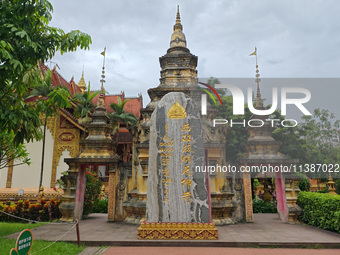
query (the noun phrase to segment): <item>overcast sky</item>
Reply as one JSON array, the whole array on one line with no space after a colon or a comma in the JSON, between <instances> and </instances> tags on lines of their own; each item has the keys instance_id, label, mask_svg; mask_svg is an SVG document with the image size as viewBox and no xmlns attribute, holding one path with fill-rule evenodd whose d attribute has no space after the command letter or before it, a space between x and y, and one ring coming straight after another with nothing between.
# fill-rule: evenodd
<instances>
[{"instance_id":1,"label":"overcast sky","mask_svg":"<svg viewBox=\"0 0 340 255\"><path fill-rule=\"evenodd\" d=\"M149 100L146 90L158 86L160 74L159 57L165 54L170 44L170 38L175 21L177 4L180 4L181 19L188 47L192 53L198 56L198 78L211 77L253 77L255 72L255 57L249 56L257 45L261 77L307 78L324 77L340 77L340 2L336 0L263 0L259 1L249 0L148 0L50 0L54 8L52 25L67 31L78 29L91 35L93 43L89 51L79 51L61 56L57 55L52 61L59 65L59 71L66 80L70 80L73 75L77 83L80 79L83 66L85 70L85 80L91 82L91 88L98 90L103 58L100 54L106 45L106 89L111 95L124 90L127 96L135 96L139 93L143 94L145 105ZM340 85L333 88L339 97Z\"/></svg>"}]
</instances>

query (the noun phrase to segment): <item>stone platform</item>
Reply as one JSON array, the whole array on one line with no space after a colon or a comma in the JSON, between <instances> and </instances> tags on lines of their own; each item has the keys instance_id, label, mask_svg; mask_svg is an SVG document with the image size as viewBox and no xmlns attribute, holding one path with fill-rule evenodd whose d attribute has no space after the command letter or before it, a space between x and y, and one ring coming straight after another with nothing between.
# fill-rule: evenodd
<instances>
[{"instance_id":1,"label":"stone platform","mask_svg":"<svg viewBox=\"0 0 340 255\"><path fill-rule=\"evenodd\" d=\"M233 225L217 226L219 233L219 240L143 240L137 239L137 230L138 226L120 223L107 222L107 214L92 214L88 219L80 221L80 241L88 246L152 246L157 247L161 246L176 247L236 247L299 248L340 248L340 234L335 233L306 225L294 225L280 222L277 214L254 214L254 223L241 223ZM32 229L33 235L35 240L46 240L53 241L57 239L67 232L73 226L68 224L49 224ZM66 235L60 241L77 242L75 227ZM11 238L17 238L18 232L9 236Z\"/></svg>"}]
</instances>

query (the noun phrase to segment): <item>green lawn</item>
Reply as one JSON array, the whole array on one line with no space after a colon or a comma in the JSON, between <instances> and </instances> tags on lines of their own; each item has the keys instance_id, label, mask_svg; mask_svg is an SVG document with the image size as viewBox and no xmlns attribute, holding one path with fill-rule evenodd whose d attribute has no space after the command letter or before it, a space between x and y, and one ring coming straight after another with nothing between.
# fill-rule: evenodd
<instances>
[{"instance_id":1,"label":"green lawn","mask_svg":"<svg viewBox=\"0 0 340 255\"><path fill-rule=\"evenodd\" d=\"M16 239L9 239L3 238L6 236L13 233L19 232L27 228L33 229L37 227L45 224L46 223L32 224L8 223L0 222L0 254L9 254L10 250L15 247ZM76 245L64 242L59 242L54 244L50 247L40 252L35 254L57 255L64 254L71 255L75 255L79 253L86 248L85 246L79 247ZM39 251L44 248L53 243L48 241L34 240L33 238L33 245L30 253L33 253Z\"/></svg>"}]
</instances>

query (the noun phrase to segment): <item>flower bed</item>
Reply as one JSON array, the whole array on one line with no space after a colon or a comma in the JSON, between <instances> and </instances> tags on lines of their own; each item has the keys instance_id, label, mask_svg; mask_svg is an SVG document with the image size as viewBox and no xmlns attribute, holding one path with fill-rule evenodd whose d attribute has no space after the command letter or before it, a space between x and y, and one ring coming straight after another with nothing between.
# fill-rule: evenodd
<instances>
[{"instance_id":1,"label":"flower bed","mask_svg":"<svg viewBox=\"0 0 340 255\"><path fill-rule=\"evenodd\" d=\"M0 210L18 217L31 220L40 221L50 221L58 219L62 216L59 210L60 200L52 199L48 201L42 198L40 203L31 204L29 200L14 202L0 203ZM0 213L0 221L11 222L23 222L23 220L7 215L3 213Z\"/></svg>"}]
</instances>

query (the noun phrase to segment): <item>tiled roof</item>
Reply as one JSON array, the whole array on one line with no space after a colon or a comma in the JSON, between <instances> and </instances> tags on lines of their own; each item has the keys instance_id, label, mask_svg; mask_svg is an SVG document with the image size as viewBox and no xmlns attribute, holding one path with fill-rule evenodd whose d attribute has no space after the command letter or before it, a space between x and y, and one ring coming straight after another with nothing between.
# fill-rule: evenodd
<instances>
[{"instance_id":1,"label":"tiled roof","mask_svg":"<svg viewBox=\"0 0 340 255\"><path fill-rule=\"evenodd\" d=\"M125 105L125 111L129 113L133 113L138 119L140 116L140 111L143 107L143 100L141 94L137 97L125 97L125 93L121 92L120 94L110 95L104 95L104 100L106 109L108 113L113 113L110 107L111 103L118 103L118 97L120 97L122 101L128 99L127 103ZM67 82L57 71L55 67L52 71L52 86L62 86L67 88L72 96L76 93L81 93L81 90L72 78L70 82ZM43 74L50 69L39 61L39 66L41 70L42 74ZM99 95L94 98L93 102L94 102L95 106L97 104L99 99Z\"/></svg>"},{"instance_id":2,"label":"tiled roof","mask_svg":"<svg viewBox=\"0 0 340 255\"><path fill-rule=\"evenodd\" d=\"M113 103L118 103L118 97L120 97L122 102L126 99L128 100L125 105L124 108L126 112L131 113L133 113L138 119L140 116L140 111L143 107L143 105L142 96L136 97L125 97L124 91L120 94L114 95L104 95L104 97L105 107L108 113L112 113L113 112L110 106ZM96 105L99 99L99 95L93 99L94 104Z\"/></svg>"},{"instance_id":3,"label":"tiled roof","mask_svg":"<svg viewBox=\"0 0 340 255\"><path fill-rule=\"evenodd\" d=\"M104 100L106 109L109 114L113 112L110 107L111 103L118 103L118 97L120 97L121 101L128 100L125 105L125 111L129 113L133 113L137 118L140 118L140 111L143 107L143 103L142 94L137 97L125 97L125 93L121 92L120 94L110 95L104 95ZM57 71L55 67L52 71L52 86L61 86L66 87L69 91L71 95L77 93L81 93L81 90L72 78L70 82L67 82ZM120 131L119 139L119 143L132 142L132 136L129 132L125 127L121 126ZM66 109L61 109L62 113L69 117L72 122L76 123L76 120L70 112ZM38 64L42 74L46 73L49 68L40 62ZM99 99L99 95L93 99L93 104L97 105ZM28 100L34 103L34 97Z\"/></svg>"},{"instance_id":4,"label":"tiled roof","mask_svg":"<svg viewBox=\"0 0 340 255\"><path fill-rule=\"evenodd\" d=\"M66 87L69 91L71 95L75 94L76 93L81 93L81 91L77 84L74 82L73 77L70 82L67 82L57 71L55 66L52 71L52 77L51 75L52 81L52 86L61 86ZM41 70L42 74L44 74L49 68L41 63L40 61L39 64L38 64Z\"/></svg>"}]
</instances>

